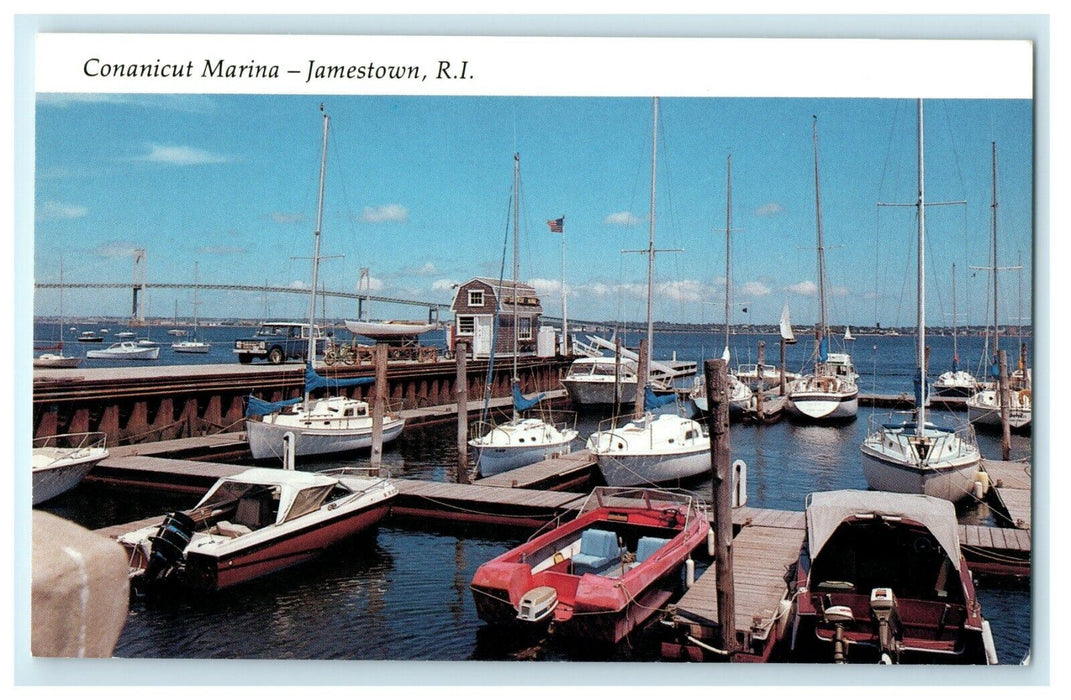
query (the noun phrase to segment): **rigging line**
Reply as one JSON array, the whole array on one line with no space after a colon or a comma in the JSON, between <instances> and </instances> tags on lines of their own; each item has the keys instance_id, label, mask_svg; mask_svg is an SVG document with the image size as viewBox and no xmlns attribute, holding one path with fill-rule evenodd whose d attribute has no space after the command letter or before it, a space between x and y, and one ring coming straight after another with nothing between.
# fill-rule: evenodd
<instances>
[{"instance_id":1,"label":"rigging line","mask_svg":"<svg viewBox=\"0 0 1071 700\"><path fill-rule=\"evenodd\" d=\"M502 305L501 300L503 293L505 264L510 236L510 217L512 213L513 200L512 193L508 200L505 230L503 240L503 247L501 256L499 280L496 303L492 323L492 332L490 353L487 376L484 393L484 404L481 414L481 421L486 421L488 413L493 385L494 356L496 352L499 327L499 311Z\"/></svg>"},{"instance_id":2,"label":"rigging line","mask_svg":"<svg viewBox=\"0 0 1071 700\"><path fill-rule=\"evenodd\" d=\"M354 222L357 218L354 214L346 185L347 181L347 173L345 169L346 161L342 156L338 135L332 123L328 125L330 138L329 147L334 151L334 157L329 164L338 174L338 185L341 191L341 196L348 232L352 241L362 240L358 237ZM354 252L355 261L358 267L363 266L359 253ZM354 162L359 162L356 157Z\"/></svg>"}]
</instances>

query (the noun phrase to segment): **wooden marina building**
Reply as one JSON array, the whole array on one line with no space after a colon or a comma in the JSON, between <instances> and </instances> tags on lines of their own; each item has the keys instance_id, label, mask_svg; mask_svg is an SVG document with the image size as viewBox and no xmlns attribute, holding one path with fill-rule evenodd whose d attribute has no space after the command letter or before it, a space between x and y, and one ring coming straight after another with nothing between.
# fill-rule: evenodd
<instances>
[{"instance_id":1,"label":"wooden marina building","mask_svg":"<svg viewBox=\"0 0 1071 700\"><path fill-rule=\"evenodd\" d=\"M512 280L500 280L484 277L477 277L457 287L451 307L455 317L449 337L450 349L454 351L457 340L464 339L469 343L471 357L484 360L492 355L509 355L513 352L514 314L514 296L516 296L516 320L519 356L533 356L537 350L537 335L543 310L536 290L530 285Z\"/></svg>"}]
</instances>

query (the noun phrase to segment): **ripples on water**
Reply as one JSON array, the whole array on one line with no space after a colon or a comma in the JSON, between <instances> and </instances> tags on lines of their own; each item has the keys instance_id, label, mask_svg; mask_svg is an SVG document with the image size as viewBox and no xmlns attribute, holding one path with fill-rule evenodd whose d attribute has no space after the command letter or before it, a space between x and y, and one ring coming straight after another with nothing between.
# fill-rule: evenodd
<instances>
[{"instance_id":1,"label":"ripples on water","mask_svg":"<svg viewBox=\"0 0 1071 700\"><path fill-rule=\"evenodd\" d=\"M416 528L395 522L340 547L318 561L216 595L134 600L115 653L118 657L418 660L520 659L575 660L656 660L659 654L654 634L637 634L630 645L608 650L547 640L507 638L479 622L468 584L479 565L527 539L527 533L482 527ZM873 409L861 408L857 421L837 427L798 425L785 420L769 426L733 426L730 436L733 458L746 461L748 506L800 511L809 491L866 487L858 455ZM196 499L140 494L135 498L88 484L48 504L46 509L94 529L192 506ZM457 438L452 425L409 429L385 449L384 460L395 476L442 481L453 480ZM1001 663L1017 663L1030 647L1030 589L998 586L983 581L978 588L985 616L991 621ZM908 385L913 358L911 337L859 339L854 350L864 392L875 391L867 383L867 348L875 339L884 369L881 378L870 377L880 393L900 393ZM717 345L710 336L667 336L678 344L678 357L698 359L703 348ZM996 524L987 507L959 506L961 517L975 524ZM1000 458L999 436L979 434L983 457ZM1030 437L1013 436L1012 458L1031 457ZM594 430L601 416L581 414L578 426L583 437ZM710 500L711 480L688 485L697 495ZM204 361L233 362L227 344L214 359ZM768 358L777 357L776 338L767 338ZM935 346L951 348L951 338L936 338ZM963 419L963 414L936 413L937 418ZM337 463L321 462L304 468L327 468Z\"/></svg>"}]
</instances>

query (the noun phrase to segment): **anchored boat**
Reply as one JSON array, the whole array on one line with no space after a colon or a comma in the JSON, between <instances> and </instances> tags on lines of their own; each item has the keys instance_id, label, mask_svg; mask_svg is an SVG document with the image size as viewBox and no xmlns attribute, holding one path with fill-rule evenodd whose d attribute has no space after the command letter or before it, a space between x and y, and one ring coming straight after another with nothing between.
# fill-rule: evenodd
<instances>
[{"instance_id":1,"label":"anchored boat","mask_svg":"<svg viewBox=\"0 0 1071 700\"><path fill-rule=\"evenodd\" d=\"M615 643L653 615L681 588L682 571L693 550L705 542L710 529L704 504L689 493L670 490L600 487L588 498L578 517L478 567L471 584L479 618L491 624L550 625L556 634Z\"/></svg>"},{"instance_id":2,"label":"anchored boat","mask_svg":"<svg viewBox=\"0 0 1071 700\"><path fill-rule=\"evenodd\" d=\"M314 559L330 546L374 526L386 516L397 489L389 480L352 468L313 473L281 469L253 468L218 481L192 510L169 513L159 526L149 526L121 536L117 540L128 552L131 578L136 584L155 585L170 583L203 590L220 590Z\"/></svg>"}]
</instances>

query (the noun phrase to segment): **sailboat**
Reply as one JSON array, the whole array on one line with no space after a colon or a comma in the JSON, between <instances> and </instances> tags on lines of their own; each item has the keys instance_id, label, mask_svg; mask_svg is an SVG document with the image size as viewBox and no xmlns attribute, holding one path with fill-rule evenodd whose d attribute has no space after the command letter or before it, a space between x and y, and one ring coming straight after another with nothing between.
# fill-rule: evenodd
<instances>
[{"instance_id":1,"label":"sailboat","mask_svg":"<svg viewBox=\"0 0 1071 700\"><path fill-rule=\"evenodd\" d=\"M967 397L977 390L977 379L968 371L960 369L959 364L958 341L958 322L956 316L956 267L953 262L952 269L953 344L953 357L951 369L939 375L933 386L934 390L934 395L950 397Z\"/></svg>"},{"instance_id":2,"label":"sailboat","mask_svg":"<svg viewBox=\"0 0 1071 700\"><path fill-rule=\"evenodd\" d=\"M279 402L266 402L252 396L248 397L245 424L252 457L257 460L283 457L284 436L292 435L295 457L340 453L369 447L372 441L373 423L369 403L340 395L311 399L311 392L324 388L340 388L372 384L375 377L362 377L340 380L324 378L315 371L313 361L316 355L316 333L308 333L304 396ZM315 317L328 136L329 117L324 111L318 202L309 310L309 328L315 327ZM397 438L404 426L404 419L388 412L383 418L382 439L385 443Z\"/></svg>"},{"instance_id":3,"label":"sailboat","mask_svg":"<svg viewBox=\"0 0 1071 700\"><path fill-rule=\"evenodd\" d=\"M815 116L813 124L813 137L819 289L820 305L820 321L816 334L816 355L813 373L798 378L788 388L787 409L794 417L805 420L850 420L856 417L858 409L858 387L856 383L857 376L848 353L829 353L829 335L826 317L825 252L824 250L819 183L817 121Z\"/></svg>"},{"instance_id":4,"label":"sailboat","mask_svg":"<svg viewBox=\"0 0 1071 700\"><path fill-rule=\"evenodd\" d=\"M651 411L664 401L675 400L674 396L656 397L648 384L643 393L642 413L623 426L618 426L616 417L602 423L599 429L590 436L586 446L595 458L606 483L611 486L628 486L675 482L709 472L711 468L709 436L699 422L674 414L653 415ZM655 246L655 207L658 115L659 101L653 98L653 120L649 240L646 252L648 259L647 337L646 341L648 366L638 368L644 378L650 376L650 358L653 354L653 327L652 304Z\"/></svg>"},{"instance_id":5,"label":"sailboat","mask_svg":"<svg viewBox=\"0 0 1071 700\"><path fill-rule=\"evenodd\" d=\"M493 426L469 441L479 473L485 477L571 452L571 444L578 436L578 431L564 424L557 425L540 417L522 416L524 412L536 406L544 395L526 399L521 393L518 369L519 320L518 311L519 244L520 166L519 154L514 154L514 208L513 294L512 341L513 379L512 383L513 411L511 420Z\"/></svg>"},{"instance_id":6,"label":"sailboat","mask_svg":"<svg viewBox=\"0 0 1071 700\"><path fill-rule=\"evenodd\" d=\"M195 261L194 286L194 300L193 304L194 308L193 339L172 343L171 348L174 352L204 354L209 352L211 344L198 339L198 308L199 304L198 297L198 265Z\"/></svg>"},{"instance_id":7,"label":"sailboat","mask_svg":"<svg viewBox=\"0 0 1071 700\"><path fill-rule=\"evenodd\" d=\"M730 361L730 339L731 243L731 154L727 159L726 239L725 310L724 322L725 334L725 345L722 358L728 365ZM739 419L753 400L753 393L750 387L730 372L728 373L729 413L731 419ZM706 413L708 409L705 383L697 376L694 388L689 397L696 414Z\"/></svg>"},{"instance_id":8,"label":"sailboat","mask_svg":"<svg viewBox=\"0 0 1071 700\"><path fill-rule=\"evenodd\" d=\"M917 262L917 349L916 404L913 418L899 423L879 423L871 416L871 429L861 448L864 475L870 488L879 491L920 494L956 501L970 493L976 480L981 458L970 424L958 430L938 427L926 421L927 407L925 284L925 207L923 117L923 104L918 100L918 184L917 218L918 226Z\"/></svg>"},{"instance_id":9,"label":"sailboat","mask_svg":"<svg viewBox=\"0 0 1071 700\"><path fill-rule=\"evenodd\" d=\"M33 367L41 368L64 369L75 368L79 366L82 358L63 355L63 340L65 319L63 313L63 270L61 261L60 268L60 280L59 303L60 310L59 329L59 340L54 352L43 353L33 359Z\"/></svg>"},{"instance_id":10,"label":"sailboat","mask_svg":"<svg viewBox=\"0 0 1071 700\"><path fill-rule=\"evenodd\" d=\"M850 342L855 340L855 337L852 335L850 327L846 325L845 330L844 336L844 340Z\"/></svg>"},{"instance_id":11,"label":"sailboat","mask_svg":"<svg viewBox=\"0 0 1071 700\"><path fill-rule=\"evenodd\" d=\"M997 157L996 144L992 143L992 225L991 229L993 309L993 381L970 396L967 400L968 419L973 424L990 428L1000 428L1002 424L1002 409L1001 392L997 382L998 377L999 329L997 307L998 294L997 289L997 214L996 181ZM1008 378L1009 388L1008 422L1011 429L1022 431L1030 427L1032 416L1032 379L1030 371L1021 359L1021 367Z\"/></svg>"}]
</instances>

